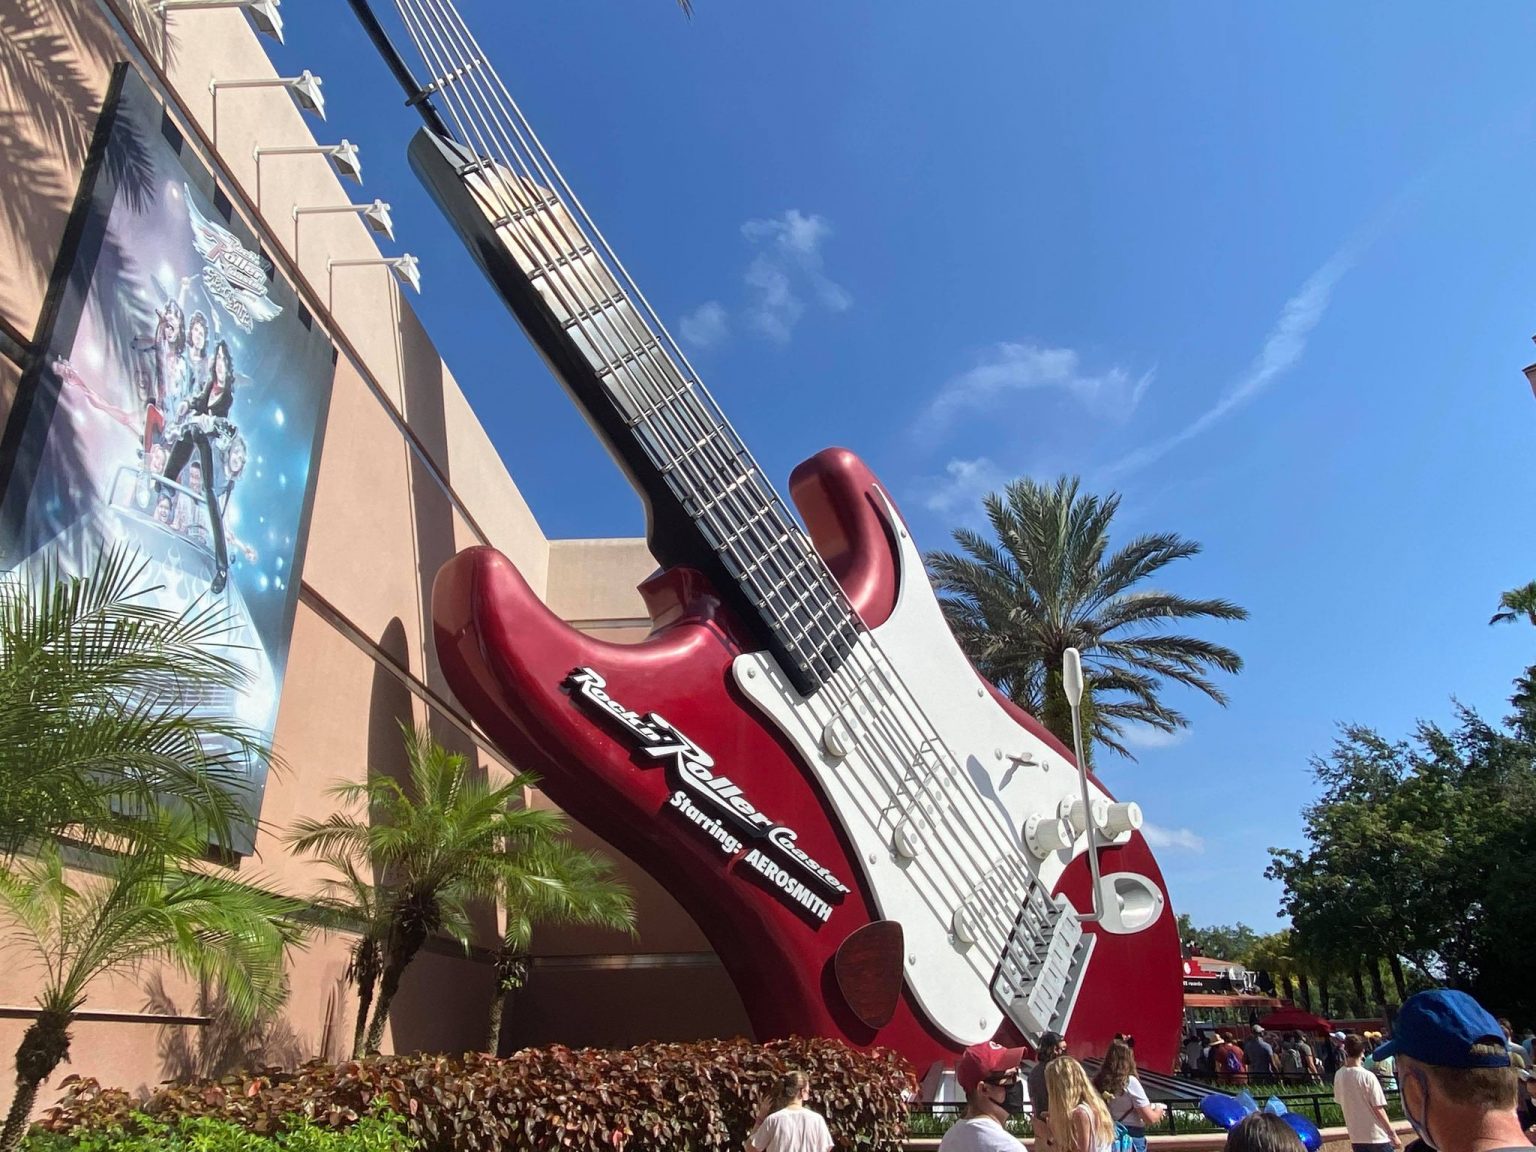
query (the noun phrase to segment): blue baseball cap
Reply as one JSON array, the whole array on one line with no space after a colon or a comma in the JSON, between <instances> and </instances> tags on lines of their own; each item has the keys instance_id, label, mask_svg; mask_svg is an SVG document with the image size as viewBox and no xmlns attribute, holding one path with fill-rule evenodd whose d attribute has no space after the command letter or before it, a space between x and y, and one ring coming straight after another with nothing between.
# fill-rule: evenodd
<instances>
[{"instance_id":1,"label":"blue baseball cap","mask_svg":"<svg viewBox=\"0 0 1536 1152\"><path fill-rule=\"evenodd\" d=\"M1447 1068L1508 1067L1510 1059L1502 1029L1497 1022L1475 999L1463 992L1446 989L1436 989L1414 994L1402 1006L1393 1027L1392 1038L1373 1050L1373 1059L1377 1061L1400 1054L1425 1064ZM1492 1054L1473 1054L1472 1048L1479 1044L1497 1045L1498 1051Z\"/></svg>"}]
</instances>

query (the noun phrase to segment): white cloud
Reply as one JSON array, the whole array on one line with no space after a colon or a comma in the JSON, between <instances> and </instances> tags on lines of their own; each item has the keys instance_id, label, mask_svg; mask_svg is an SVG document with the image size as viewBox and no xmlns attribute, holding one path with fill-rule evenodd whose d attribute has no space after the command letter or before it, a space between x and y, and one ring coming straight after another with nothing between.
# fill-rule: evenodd
<instances>
[{"instance_id":1,"label":"white cloud","mask_svg":"<svg viewBox=\"0 0 1536 1152\"><path fill-rule=\"evenodd\" d=\"M945 477L931 481L930 491L922 499L922 504L932 512L949 513L958 510L975 511L980 508L982 499L990 493L1001 490L1012 478L986 456L970 460L952 459L945 466Z\"/></svg>"},{"instance_id":2,"label":"white cloud","mask_svg":"<svg viewBox=\"0 0 1536 1152\"><path fill-rule=\"evenodd\" d=\"M741 226L741 234L754 251L743 275L746 301L736 317L747 330L774 343L787 343L810 307L832 314L844 312L853 306L850 293L826 275L822 251L825 241L834 233L831 223L822 215L789 209L775 217L746 220ZM678 325L682 339L700 349L716 346L728 338L732 326L730 309L712 299L685 315Z\"/></svg>"},{"instance_id":3,"label":"white cloud","mask_svg":"<svg viewBox=\"0 0 1536 1152\"><path fill-rule=\"evenodd\" d=\"M1336 253L1315 272L1285 304L1280 316L1248 370L1222 394L1215 404L1179 432L1163 440L1136 450L1109 466L1108 474L1118 474L1144 467L1205 432L1237 408L1254 398L1300 361L1306 350L1308 338L1325 314L1337 283L1353 265L1358 247L1351 243Z\"/></svg>"},{"instance_id":4,"label":"white cloud","mask_svg":"<svg viewBox=\"0 0 1536 1152\"><path fill-rule=\"evenodd\" d=\"M1131 723L1125 725L1120 740L1129 747L1140 749L1159 749L1173 747L1183 743L1189 737L1190 729L1182 728L1169 733L1148 725Z\"/></svg>"},{"instance_id":5,"label":"white cloud","mask_svg":"<svg viewBox=\"0 0 1536 1152\"><path fill-rule=\"evenodd\" d=\"M1145 821L1141 828L1141 832L1148 845L1155 850L1176 850L1199 854L1205 851L1205 843L1202 837L1188 828L1168 828Z\"/></svg>"},{"instance_id":6,"label":"white cloud","mask_svg":"<svg viewBox=\"0 0 1536 1152\"><path fill-rule=\"evenodd\" d=\"M749 326L765 337L779 343L787 342L807 308L806 295L823 310L834 313L846 311L853 303L849 293L825 274L821 248L833 231L829 220L817 214L805 214L791 208L775 218L747 220L741 227L742 235L758 249L745 274L749 300L745 315Z\"/></svg>"},{"instance_id":7,"label":"white cloud","mask_svg":"<svg viewBox=\"0 0 1536 1152\"><path fill-rule=\"evenodd\" d=\"M925 436L943 432L965 413L986 411L1010 394L1034 389L1050 389L1068 393L1094 414L1124 420L1134 411L1153 381L1153 371L1136 376L1118 365L1097 374L1084 373L1079 352L1070 348L1046 347L1030 342L1002 342L987 350L974 367L947 382L925 410L919 426Z\"/></svg>"},{"instance_id":8,"label":"white cloud","mask_svg":"<svg viewBox=\"0 0 1536 1152\"><path fill-rule=\"evenodd\" d=\"M707 349L723 343L729 336L729 321L726 309L717 301L712 300L702 304L682 317L679 323L679 332L683 339L700 349Z\"/></svg>"}]
</instances>

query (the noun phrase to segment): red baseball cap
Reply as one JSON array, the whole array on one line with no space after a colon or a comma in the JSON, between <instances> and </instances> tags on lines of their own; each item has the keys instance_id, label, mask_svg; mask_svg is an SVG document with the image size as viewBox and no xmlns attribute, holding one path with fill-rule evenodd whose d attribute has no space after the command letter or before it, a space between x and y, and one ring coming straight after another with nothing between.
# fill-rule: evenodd
<instances>
[{"instance_id":1,"label":"red baseball cap","mask_svg":"<svg viewBox=\"0 0 1536 1152\"><path fill-rule=\"evenodd\" d=\"M957 1080L962 1091L968 1096L983 1079L999 1073L1017 1069L1028 1051L1024 1048L1008 1048L991 1041L966 1047L959 1061L956 1072Z\"/></svg>"}]
</instances>

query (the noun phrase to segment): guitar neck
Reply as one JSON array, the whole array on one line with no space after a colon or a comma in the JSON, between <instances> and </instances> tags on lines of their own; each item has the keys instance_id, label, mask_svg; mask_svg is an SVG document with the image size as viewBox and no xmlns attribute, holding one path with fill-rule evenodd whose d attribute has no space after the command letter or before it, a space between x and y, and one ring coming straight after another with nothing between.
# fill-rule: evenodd
<instances>
[{"instance_id":1,"label":"guitar neck","mask_svg":"<svg viewBox=\"0 0 1536 1152\"><path fill-rule=\"evenodd\" d=\"M397 0L398 9L433 79L411 95L429 124L410 145L413 166L539 351L639 491L647 507L648 539L659 561L704 569L730 608L755 631L799 690L809 693L834 673L855 645L861 624L790 512L566 184L449 0ZM395 56L396 76L410 75Z\"/></svg>"}]
</instances>

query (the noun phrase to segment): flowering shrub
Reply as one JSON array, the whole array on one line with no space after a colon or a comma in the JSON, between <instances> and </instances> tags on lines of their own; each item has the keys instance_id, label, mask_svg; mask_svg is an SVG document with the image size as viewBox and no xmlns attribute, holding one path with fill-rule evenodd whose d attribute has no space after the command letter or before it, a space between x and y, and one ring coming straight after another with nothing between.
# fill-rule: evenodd
<instances>
[{"instance_id":1,"label":"flowering shrub","mask_svg":"<svg viewBox=\"0 0 1536 1152\"><path fill-rule=\"evenodd\" d=\"M858 1051L831 1040L795 1039L755 1045L740 1039L648 1044L625 1050L550 1048L525 1050L503 1060L479 1054L384 1056L333 1064L314 1062L292 1071L269 1070L210 1081L164 1084L139 1105L127 1093L85 1080L66 1081L66 1095L38 1123L55 1134L115 1126L133 1130L137 1110L161 1122L202 1115L229 1120L256 1134L281 1134L303 1117L325 1128L348 1128L381 1103L400 1115L406 1131L427 1152L515 1152L566 1148L576 1152L674 1152L679 1149L737 1149L750 1130L757 1103L786 1069L801 1069L812 1079L810 1106L824 1113L839 1149L897 1149L905 1137L906 1103L903 1094L915 1086L910 1068L900 1056L887 1050Z\"/></svg>"}]
</instances>

